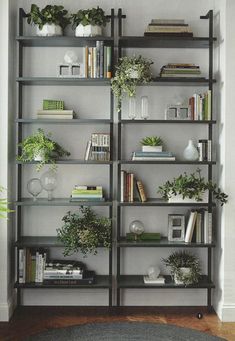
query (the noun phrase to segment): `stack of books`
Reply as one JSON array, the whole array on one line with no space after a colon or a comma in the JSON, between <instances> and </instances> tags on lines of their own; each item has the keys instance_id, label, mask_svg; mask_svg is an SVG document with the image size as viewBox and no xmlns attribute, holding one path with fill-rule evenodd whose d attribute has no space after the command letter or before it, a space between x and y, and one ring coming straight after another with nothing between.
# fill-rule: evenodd
<instances>
[{"instance_id":1,"label":"stack of books","mask_svg":"<svg viewBox=\"0 0 235 341\"><path fill-rule=\"evenodd\" d=\"M37 114L37 118L40 119L73 119L74 117L74 111L72 110L38 110Z\"/></svg>"},{"instance_id":2,"label":"stack of books","mask_svg":"<svg viewBox=\"0 0 235 341\"><path fill-rule=\"evenodd\" d=\"M201 75L200 66L194 64L188 63L169 63L166 65L161 66L160 77L181 77L179 78L201 77Z\"/></svg>"},{"instance_id":3,"label":"stack of books","mask_svg":"<svg viewBox=\"0 0 235 341\"><path fill-rule=\"evenodd\" d=\"M199 162L200 161L212 161L212 142L211 140L201 139L198 142Z\"/></svg>"},{"instance_id":4,"label":"stack of books","mask_svg":"<svg viewBox=\"0 0 235 341\"><path fill-rule=\"evenodd\" d=\"M111 78L112 76L111 68L112 68L111 62L112 58L112 50L111 46L104 46L104 41L96 41L96 47L91 47L85 46L83 49L83 57L84 73L84 77L87 78Z\"/></svg>"},{"instance_id":5,"label":"stack of books","mask_svg":"<svg viewBox=\"0 0 235 341\"><path fill-rule=\"evenodd\" d=\"M84 158L85 160L102 161L109 161L110 159L110 134L96 133L91 134L91 138L87 143L87 145Z\"/></svg>"},{"instance_id":6,"label":"stack of books","mask_svg":"<svg viewBox=\"0 0 235 341\"><path fill-rule=\"evenodd\" d=\"M201 243L211 244L213 239L212 226L212 213L205 209L201 209L197 210L191 210L190 213L188 222L185 235L185 242L188 243L192 242Z\"/></svg>"},{"instance_id":7,"label":"stack of books","mask_svg":"<svg viewBox=\"0 0 235 341\"><path fill-rule=\"evenodd\" d=\"M44 270L46 262L47 254L47 250L43 249L22 248L20 249L19 250L19 277L18 279L20 284L27 283L42 283L44 278Z\"/></svg>"},{"instance_id":8,"label":"stack of books","mask_svg":"<svg viewBox=\"0 0 235 341\"><path fill-rule=\"evenodd\" d=\"M143 184L140 180L135 179L134 175L133 173L129 173L122 169L121 174L121 196L120 198L121 202L133 202L134 200L135 188L136 188L139 199L142 202L146 202L147 200Z\"/></svg>"},{"instance_id":9,"label":"stack of books","mask_svg":"<svg viewBox=\"0 0 235 341\"><path fill-rule=\"evenodd\" d=\"M191 119L194 120L211 120L211 90L207 90L205 93L201 94L195 94L191 97L189 99L189 106L191 114Z\"/></svg>"},{"instance_id":10,"label":"stack of books","mask_svg":"<svg viewBox=\"0 0 235 341\"><path fill-rule=\"evenodd\" d=\"M71 201L104 201L103 191L102 186L92 186L76 185L72 191L71 197Z\"/></svg>"},{"instance_id":11,"label":"stack of books","mask_svg":"<svg viewBox=\"0 0 235 341\"><path fill-rule=\"evenodd\" d=\"M144 33L145 36L165 36L186 37L193 37L193 33L191 29L187 23L186 25L184 19L152 19Z\"/></svg>"},{"instance_id":12,"label":"stack of books","mask_svg":"<svg viewBox=\"0 0 235 341\"><path fill-rule=\"evenodd\" d=\"M175 161L175 156L170 152L165 151L159 152L149 152L137 151L132 153L132 160L135 161Z\"/></svg>"}]
</instances>

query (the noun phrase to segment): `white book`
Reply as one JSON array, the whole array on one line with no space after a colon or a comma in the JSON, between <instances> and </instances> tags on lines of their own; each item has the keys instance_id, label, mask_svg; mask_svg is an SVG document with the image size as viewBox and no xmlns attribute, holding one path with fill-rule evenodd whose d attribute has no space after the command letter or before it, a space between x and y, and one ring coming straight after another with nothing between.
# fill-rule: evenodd
<instances>
[{"instance_id":1,"label":"white book","mask_svg":"<svg viewBox=\"0 0 235 341\"><path fill-rule=\"evenodd\" d=\"M202 241L202 233L201 235L202 229L202 214L201 212L197 212L196 225L196 243L201 243Z\"/></svg>"},{"instance_id":2,"label":"white book","mask_svg":"<svg viewBox=\"0 0 235 341\"><path fill-rule=\"evenodd\" d=\"M185 242L188 243L190 243L192 240L193 233L196 221L197 213L196 211L191 211L186 230L185 238Z\"/></svg>"},{"instance_id":3,"label":"white book","mask_svg":"<svg viewBox=\"0 0 235 341\"><path fill-rule=\"evenodd\" d=\"M39 115L49 115L47 114L52 115L73 115L74 113L74 111L72 110L38 110L37 113Z\"/></svg>"},{"instance_id":4,"label":"white book","mask_svg":"<svg viewBox=\"0 0 235 341\"><path fill-rule=\"evenodd\" d=\"M204 243L207 244L209 243L209 217L208 212L206 209L204 212Z\"/></svg>"},{"instance_id":5,"label":"white book","mask_svg":"<svg viewBox=\"0 0 235 341\"><path fill-rule=\"evenodd\" d=\"M148 157L142 156L144 157L134 156L133 154L132 159L134 161L175 161L176 158L174 157Z\"/></svg>"},{"instance_id":6,"label":"white book","mask_svg":"<svg viewBox=\"0 0 235 341\"><path fill-rule=\"evenodd\" d=\"M38 114L37 117L39 119L73 119L73 115L60 115L62 114L57 115L53 114L53 115L48 114L44 115Z\"/></svg>"},{"instance_id":7,"label":"white book","mask_svg":"<svg viewBox=\"0 0 235 341\"><path fill-rule=\"evenodd\" d=\"M90 139L87 143L85 154L84 158L86 162L88 159L89 161L89 158L90 156L92 143Z\"/></svg>"},{"instance_id":8,"label":"white book","mask_svg":"<svg viewBox=\"0 0 235 341\"><path fill-rule=\"evenodd\" d=\"M19 249L19 277L18 279L20 284L25 283L26 273L26 250L24 249Z\"/></svg>"},{"instance_id":9,"label":"white book","mask_svg":"<svg viewBox=\"0 0 235 341\"><path fill-rule=\"evenodd\" d=\"M144 282L146 284L165 284L165 279L164 277L160 275L158 278L154 279L150 278L148 275L144 275L146 276L143 276Z\"/></svg>"},{"instance_id":10,"label":"white book","mask_svg":"<svg viewBox=\"0 0 235 341\"><path fill-rule=\"evenodd\" d=\"M121 187L121 192L120 190L121 194L120 201L123 202L124 202L124 186L125 172L123 169L121 172L121 182L120 180L121 184L120 183Z\"/></svg>"},{"instance_id":11,"label":"white book","mask_svg":"<svg viewBox=\"0 0 235 341\"><path fill-rule=\"evenodd\" d=\"M211 244L213 240L213 236L212 225L212 213L210 212L208 212L208 243Z\"/></svg>"}]
</instances>

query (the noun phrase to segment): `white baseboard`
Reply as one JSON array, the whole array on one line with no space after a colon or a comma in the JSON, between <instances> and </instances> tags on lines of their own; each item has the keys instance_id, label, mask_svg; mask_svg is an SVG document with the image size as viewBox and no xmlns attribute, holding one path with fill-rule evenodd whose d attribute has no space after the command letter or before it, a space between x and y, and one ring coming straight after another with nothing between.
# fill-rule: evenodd
<instances>
[{"instance_id":1,"label":"white baseboard","mask_svg":"<svg viewBox=\"0 0 235 341\"><path fill-rule=\"evenodd\" d=\"M16 298L16 294L15 289L12 293L11 297L9 298L8 302L4 303L0 303L0 322L9 322L10 319L15 309L17 300Z\"/></svg>"},{"instance_id":2,"label":"white baseboard","mask_svg":"<svg viewBox=\"0 0 235 341\"><path fill-rule=\"evenodd\" d=\"M218 306L214 306L214 308L218 316L222 322L235 322L235 304L218 304Z\"/></svg>"}]
</instances>

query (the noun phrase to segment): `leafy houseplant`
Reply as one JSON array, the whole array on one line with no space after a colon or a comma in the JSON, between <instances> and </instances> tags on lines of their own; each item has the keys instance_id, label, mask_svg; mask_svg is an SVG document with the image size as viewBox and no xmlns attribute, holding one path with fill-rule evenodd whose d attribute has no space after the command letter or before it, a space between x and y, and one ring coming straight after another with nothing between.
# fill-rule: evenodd
<instances>
[{"instance_id":1,"label":"leafy houseplant","mask_svg":"<svg viewBox=\"0 0 235 341\"><path fill-rule=\"evenodd\" d=\"M58 239L65 245L64 256L70 255L80 250L85 256L89 253L97 254L97 247L101 245L105 247L110 248L111 244L111 219L104 217L99 217L91 208L82 206L79 213L74 213L68 212L63 218L64 225L61 228L57 229Z\"/></svg>"},{"instance_id":2,"label":"leafy houseplant","mask_svg":"<svg viewBox=\"0 0 235 341\"><path fill-rule=\"evenodd\" d=\"M116 68L115 76L111 80L111 84L112 90L118 101L117 106L119 112L121 108L121 100L124 96L125 92L129 97L134 97L136 94L136 87L139 85L150 82L152 78L152 75L150 67L153 63L151 60L148 60L141 56L136 57L132 57L124 56L126 57L119 58L119 62Z\"/></svg>"},{"instance_id":3,"label":"leafy houseplant","mask_svg":"<svg viewBox=\"0 0 235 341\"><path fill-rule=\"evenodd\" d=\"M198 283L201 272L199 263L199 259L194 255L186 251L178 251L173 253L167 258L162 260L165 264L166 266L170 268L171 275L173 276L175 281L177 284L181 284L188 285Z\"/></svg>"},{"instance_id":4,"label":"leafy houseplant","mask_svg":"<svg viewBox=\"0 0 235 341\"><path fill-rule=\"evenodd\" d=\"M214 184L210 181L206 181L204 177L201 176L201 170L198 168L196 172L189 175L186 173L182 174L176 178L175 177L172 181L168 181L163 185L159 187L158 191L164 199L168 200L174 196L181 195L183 199L193 199L198 202L202 201L203 194L207 191L211 191L215 198L215 199L219 201L222 207L227 201L228 195L222 192L220 188L217 188L216 184Z\"/></svg>"},{"instance_id":5,"label":"leafy houseplant","mask_svg":"<svg viewBox=\"0 0 235 341\"><path fill-rule=\"evenodd\" d=\"M71 15L72 25L73 29L75 29L75 35L78 36L92 36L101 35L102 33L102 27L105 27L107 22L109 22L109 18L106 16L104 11L98 5L97 8L87 9L83 10L79 10L78 12Z\"/></svg>"},{"instance_id":6,"label":"leafy houseplant","mask_svg":"<svg viewBox=\"0 0 235 341\"><path fill-rule=\"evenodd\" d=\"M4 198L0 198L0 218L6 218L5 214L8 213L13 212L13 210L10 210L8 207L8 203L6 199ZM0 187L0 192L1 194L4 190L4 189L1 185Z\"/></svg>"},{"instance_id":7,"label":"leafy houseplant","mask_svg":"<svg viewBox=\"0 0 235 341\"><path fill-rule=\"evenodd\" d=\"M146 137L141 140L140 142L142 146L142 151L145 152L161 152L162 150L163 141L162 141L161 137L155 136L149 136L151 137Z\"/></svg>"},{"instance_id":8,"label":"leafy houseplant","mask_svg":"<svg viewBox=\"0 0 235 341\"><path fill-rule=\"evenodd\" d=\"M35 24L38 28L37 35L45 36L62 35L62 30L64 30L67 25L70 24L70 19L66 16L68 12L63 6L52 5L48 5L41 10L37 5L33 4L31 6L31 11L26 15L28 24Z\"/></svg>"},{"instance_id":9,"label":"leafy houseplant","mask_svg":"<svg viewBox=\"0 0 235 341\"><path fill-rule=\"evenodd\" d=\"M36 133L24 139L19 145L22 149L21 155L17 156L17 160L25 162L35 161L39 161L37 168L38 172L42 168L44 164L51 163L54 170L56 168L55 164L55 160L60 157L64 156L68 156L71 154L64 149L56 142L51 139L51 133L45 134L43 130L40 127Z\"/></svg>"}]
</instances>

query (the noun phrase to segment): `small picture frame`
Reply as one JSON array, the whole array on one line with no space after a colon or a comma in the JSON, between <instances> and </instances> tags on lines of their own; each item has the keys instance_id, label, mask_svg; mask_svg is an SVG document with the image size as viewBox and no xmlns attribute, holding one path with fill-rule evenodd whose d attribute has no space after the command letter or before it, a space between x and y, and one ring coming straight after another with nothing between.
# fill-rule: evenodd
<instances>
[{"instance_id":1,"label":"small picture frame","mask_svg":"<svg viewBox=\"0 0 235 341\"><path fill-rule=\"evenodd\" d=\"M165 112L165 119L168 120L186 120L190 119L190 107L182 105L172 105L168 107Z\"/></svg>"},{"instance_id":2,"label":"small picture frame","mask_svg":"<svg viewBox=\"0 0 235 341\"><path fill-rule=\"evenodd\" d=\"M168 241L184 241L185 237L185 215L179 214L169 214L168 217Z\"/></svg>"}]
</instances>

